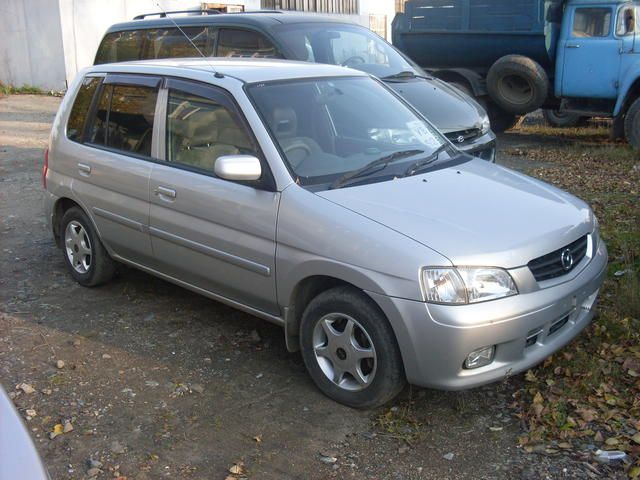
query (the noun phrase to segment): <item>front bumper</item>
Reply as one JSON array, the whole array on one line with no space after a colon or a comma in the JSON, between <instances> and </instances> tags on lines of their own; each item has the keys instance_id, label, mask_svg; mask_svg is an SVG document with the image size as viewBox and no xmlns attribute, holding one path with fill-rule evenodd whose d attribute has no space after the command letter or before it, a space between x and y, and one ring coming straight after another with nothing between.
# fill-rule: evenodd
<instances>
[{"instance_id":1,"label":"front bumper","mask_svg":"<svg viewBox=\"0 0 640 480\"><path fill-rule=\"evenodd\" d=\"M533 367L574 339L593 319L597 295L606 275L607 251L604 242L600 241L596 253L580 274L565 283L494 301L462 306L446 306L390 297L371 293L392 323L402 355L408 381L416 385L447 390L467 389L500 380ZM469 353L476 349L496 345L494 361L486 366L470 370L463 369L463 363Z\"/></svg>"}]
</instances>

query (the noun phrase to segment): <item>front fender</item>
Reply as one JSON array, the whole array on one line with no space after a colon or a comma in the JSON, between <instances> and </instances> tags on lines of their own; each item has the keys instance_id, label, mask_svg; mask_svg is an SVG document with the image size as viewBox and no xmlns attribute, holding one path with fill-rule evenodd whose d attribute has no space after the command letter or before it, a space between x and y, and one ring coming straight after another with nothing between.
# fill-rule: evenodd
<instances>
[{"instance_id":1,"label":"front fender","mask_svg":"<svg viewBox=\"0 0 640 480\"><path fill-rule=\"evenodd\" d=\"M640 81L640 60L637 60L630 65L623 74L621 79L618 98L614 109L613 116L616 117L621 113L629 94L632 90L635 84Z\"/></svg>"}]
</instances>

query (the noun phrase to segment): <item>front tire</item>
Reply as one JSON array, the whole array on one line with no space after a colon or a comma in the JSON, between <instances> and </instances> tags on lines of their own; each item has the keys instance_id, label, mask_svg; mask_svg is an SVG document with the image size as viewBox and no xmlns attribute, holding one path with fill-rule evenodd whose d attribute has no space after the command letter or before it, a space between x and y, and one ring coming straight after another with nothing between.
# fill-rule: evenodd
<instances>
[{"instance_id":1,"label":"front tire","mask_svg":"<svg viewBox=\"0 0 640 480\"><path fill-rule=\"evenodd\" d=\"M636 149L640 149L640 97L632 103L626 114L624 124L625 136L630 145Z\"/></svg>"},{"instance_id":2,"label":"front tire","mask_svg":"<svg viewBox=\"0 0 640 480\"><path fill-rule=\"evenodd\" d=\"M116 270L116 264L107 252L99 238L90 220L83 210L78 207L73 207L65 212L61 221L61 231L63 238L62 246L65 263L72 276L77 282L86 287L93 287L109 281L113 276Z\"/></svg>"},{"instance_id":3,"label":"front tire","mask_svg":"<svg viewBox=\"0 0 640 480\"><path fill-rule=\"evenodd\" d=\"M308 371L314 382L323 393L337 402L356 408L370 408L382 405L394 398L402 389L406 382L401 356L393 330L384 315L368 296L354 288L337 287L320 294L311 301L303 313L300 330L301 353Z\"/></svg>"}]
</instances>

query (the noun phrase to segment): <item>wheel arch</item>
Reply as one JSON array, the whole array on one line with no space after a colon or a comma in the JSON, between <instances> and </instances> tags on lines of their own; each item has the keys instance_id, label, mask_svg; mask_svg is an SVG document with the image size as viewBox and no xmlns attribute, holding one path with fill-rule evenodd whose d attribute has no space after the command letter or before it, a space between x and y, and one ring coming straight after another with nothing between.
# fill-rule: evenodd
<instances>
[{"instance_id":1,"label":"wheel arch","mask_svg":"<svg viewBox=\"0 0 640 480\"><path fill-rule=\"evenodd\" d=\"M304 311L310 302L321 293L336 287L344 287L351 288L360 292L367 296L386 318L386 314L378 302L367 293L367 288L362 286L363 284L353 279L346 280L340 275L326 274L310 275L302 278L295 284L286 298L288 298L288 304L284 309L284 317L285 337L287 349L291 352L299 351L299 332L301 319Z\"/></svg>"},{"instance_id":2,"label":"wheel arch","mask_svg":"<svg viewBox=\"0 0 640 480\"><path fill-rule=\"evenodd\" d=\"M60 197L55 203L52 212L52 226L53 234L56 245L60 248L62 247L62 235L60 229L61 225L60 224L65 213L70 209L76 206L84 210L80 204L74 200L68 197Z\"/></svg>"},{"instance_id":3,"label":"wheel arch","mask_svg":"<svg viewBox=\"0 0 640 480\"><path fill-rule=\"evenodd\" d=\"M60 248L62 247L62 237L60 229L60 224L64 215L70 208L77 207L81 209L86 214L99 237L102 238L95 220L87 208L78 199L74 199L72 195L62 195L55 202L52 211L52 216L51 225L52 231L56 245ZM112 253L108 246L105 243L105 247L110 254Z\"/></svg>"},{"instance_id":4,"label":"wheel arch","mask_svg":"<svg viewBox=\"0 0 640 480\"><path fill-rule=\"evenodd\" d=\"M620 95L613 112L614 117L624 116L631 105L637 98L640 98L640 75L636 71L636 75L627 79L622 85L621 92L624 92L624 95ZM640 63L638 67L640 70Z\"/></svg>"},{"instance_id":5,"label":"wheel arch","mask_svg":"<svg viewBox=\"0 0 640 480\"><path fill-rule=\"evenodd\" d=\"M458 83L467 85L475 97L479 97L488 95L484 78L478 73L469 69L460 68L458 69L441 69L430 72L437 78L448 83Z\"/></svg>"}]
</instances>

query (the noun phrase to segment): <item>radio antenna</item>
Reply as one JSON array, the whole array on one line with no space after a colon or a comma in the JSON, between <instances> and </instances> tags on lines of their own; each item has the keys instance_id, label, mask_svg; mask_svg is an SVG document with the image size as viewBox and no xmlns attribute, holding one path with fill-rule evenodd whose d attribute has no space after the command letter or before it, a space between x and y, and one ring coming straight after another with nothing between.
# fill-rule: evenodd
<instances>
[{"instance_id":1,"label":"radio antenna","mask_svg":"<svg viewBox=\"0 0 640 480\"><path fill-rule=\"evenodd\" d=\"M215 78L224 78L224 75L216 70L203 53L195 44L191 39L182 29L175 21L173 18L168 15L168 14L160 4L158 0L155 3L165 16L165 17L170 19L173 24L188 41L198 53L201 57L205 59L209 67L213 71Z\"/></svg>"}]
</instances>

